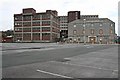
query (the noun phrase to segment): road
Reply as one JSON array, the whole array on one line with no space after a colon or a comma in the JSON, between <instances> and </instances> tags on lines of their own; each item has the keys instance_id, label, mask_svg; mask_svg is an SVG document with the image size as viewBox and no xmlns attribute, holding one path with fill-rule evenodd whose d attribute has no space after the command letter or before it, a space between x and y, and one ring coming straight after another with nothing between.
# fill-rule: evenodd
<instances>
[{"instance_id":1,"label":"road","mask_svg":"<svg viewBox=\"0 0 120 80\"><path fill-rule=\"evenodd\" d=\"M78 44L74 45L73 44L67 45L68 44L64 44L62 45L53 45L49 46L49 48L44 46L44 49L41 45L40 47L38 46L34 48L19 48L9 49L4 47L2 54L2 59L3 65L2 63L3 69L3 78L117 78L118 74L118 56L117 45L82 45Z\"/></svg>"}]
</instances>

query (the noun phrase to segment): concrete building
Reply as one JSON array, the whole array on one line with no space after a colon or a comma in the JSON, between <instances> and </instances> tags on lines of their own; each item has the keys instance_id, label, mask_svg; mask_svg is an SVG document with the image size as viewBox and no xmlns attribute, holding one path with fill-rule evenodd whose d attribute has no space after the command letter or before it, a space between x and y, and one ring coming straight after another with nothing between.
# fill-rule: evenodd
<instances>
[{"instance_id":1,"label":"concrete building","mask_svg":"<svg viewBox=\"0 0 120 80\"><path fill-rule=\"evenodd\" d=\"M80 11L69 11L68 14L68 23L78 19L80 19Z\"/></svg>"},{"instance_id":2,"label":"concrete building","mask_svg":"<svg viewBox=\"0 0 120 80\"><path fill-rule=\"evenodd\" d=\"M115 23L109 19L107 18L97 18L99 17L95 15L94 17L94 15L90 16L89 14L89 16L85 15L87 16L82 16L81 19L75 20L69 23L68 26L68 42L72 42L83 43L97 43L101 44L114 43L115 33Z\"/></svg>"},{"instance_id":3,"label":"concrete building","mask_svg":"<svg viewBox=\"0 0 120 80\"><path fill-rule=\"evenodd\" d=\"M58 12L55 10L46 10L46 12L36 13L36 10L32 8L25 8L27 9L23 9L22 13L18 14L14 14L14 40L16 42L54 42L59 36L60 31L59 24Z\"/></svg>"},{"instance_id":4,"label":"concrete building","mask_svg":"<svg viewBox=\"0 0 120 80\"><path fill-rule=\"evenodd\" d=\"M66 16L59 16L60 24L60 38L67 38L68 36L68 17Z\"/></svg>"}]
</instances>

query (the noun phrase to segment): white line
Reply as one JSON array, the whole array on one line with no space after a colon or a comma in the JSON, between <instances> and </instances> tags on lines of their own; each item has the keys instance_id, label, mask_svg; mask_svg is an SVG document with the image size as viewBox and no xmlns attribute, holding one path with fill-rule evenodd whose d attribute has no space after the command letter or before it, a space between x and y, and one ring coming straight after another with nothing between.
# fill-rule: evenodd
<instances>
[{"instance_id":1,"label":"white line","mask_svg":"<svg viewBox=\"0 0 120 80\"><path fill-rule=\"evenodd\" d=\"M62 63L64 64L76 66L80 66L92 68L103 70L110 71L118 72L118 70L107 69L99 67L88 66L84 65L79 65L68 63Z\"/></svg>"},{"instance_id":2,"label":"white line","mask_svg":"<svg viewBox=\"0 0 120 80\"><path fill-rule=\"evenodd\" d=\"M65 62L61 63L64 64L74 66L79 66L92 68L103 70L110 71L118 72L118 70L107 69L99 67L90 66L82 65L73 64ZM58 63L59 62L53 61L50 62Z\"/></svg>"},{"instance_id":3,"label":"white line","mask_svg":"<svg viewBox=\"0 0 120 80\"><path fill-rule=\"evenodd\" d=\"M42 73L49 74L54 76L58 76L64 78L73 78L71 77L70 77L62 75L49 72L41 70L38 69L37 71Z\"/></svg>"}]
</instances>

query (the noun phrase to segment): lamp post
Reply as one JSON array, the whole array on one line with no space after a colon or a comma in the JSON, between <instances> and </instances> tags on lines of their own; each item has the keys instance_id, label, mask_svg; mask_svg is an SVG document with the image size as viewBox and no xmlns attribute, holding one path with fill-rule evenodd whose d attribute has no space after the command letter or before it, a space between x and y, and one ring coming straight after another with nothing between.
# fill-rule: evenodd
<instances>
[{"instance_id":1,"label":"lamp post","mask_svg":"<svg viewBox=\"0 0 120 80\"><path fill-rule=\"evenodd\" d=\"M86 19L82 19L84 20L83 30L84 28L84 46L86 43L86 38L85 34L86 32L85 31L86 27L85 23Z\"/></svg>"}]
</instances>

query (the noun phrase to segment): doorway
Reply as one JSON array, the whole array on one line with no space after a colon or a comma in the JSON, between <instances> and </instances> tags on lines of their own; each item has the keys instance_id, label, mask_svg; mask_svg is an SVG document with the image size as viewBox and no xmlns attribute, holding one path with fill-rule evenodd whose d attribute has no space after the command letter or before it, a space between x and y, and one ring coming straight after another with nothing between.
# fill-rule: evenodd
<instances>
[{"instance_id":1,"label":"doorway","mask_svg":"<svg viewBox=\"0 0 120 80\"><path fill-rule=\"evenodd\" d=\"M89 37L89 42L93 44L96 42L96 37Z\"/></svg>"}]
</instances>

